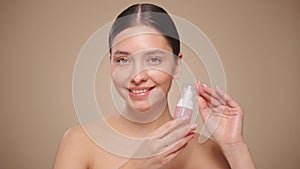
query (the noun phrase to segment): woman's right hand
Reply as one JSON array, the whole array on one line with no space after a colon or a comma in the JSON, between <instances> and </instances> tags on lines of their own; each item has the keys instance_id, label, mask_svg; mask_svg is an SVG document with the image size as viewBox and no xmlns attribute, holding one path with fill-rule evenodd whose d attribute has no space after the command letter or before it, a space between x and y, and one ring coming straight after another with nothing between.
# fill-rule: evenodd
<instances>
[{"instance_id":1,"label":"woman's right hand","mask_svg":"<svg viewBox=\"0 0 300 169\"><path fill-rule=\"evenodd\" d=\"M141 145L134 155L134 157L138 157L141 155L149 154L149 157L137 158L132 158L130 159L119 168L121 169L150 169L148 168L155 169L161 169L173 159L182 151L189 141L191 141L195 134L194 131L197 127L196 124L191 125L187 125L187 117L182 119L175 119L165 124L150 134Z\"/></svg>"}]
</instances>

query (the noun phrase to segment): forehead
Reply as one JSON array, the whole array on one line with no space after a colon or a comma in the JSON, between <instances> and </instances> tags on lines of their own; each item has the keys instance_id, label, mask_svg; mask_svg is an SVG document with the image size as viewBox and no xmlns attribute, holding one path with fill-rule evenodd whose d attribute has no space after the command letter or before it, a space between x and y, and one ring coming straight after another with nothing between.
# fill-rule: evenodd
<instances>
[{"instance_id":1,"label":"forehead","mask_svg":"<svg viewBox=\"0 0 300 169\"><path fill-rule=\"evenodd\" d=\"M155 29L151 27L143 25L138 25L140 26L136 26L128 28L124 30L117 35L113 41L112 46L112 53L117 50L122 51L126 51L130 53L136 52L136 51L140 50L151 49L149 48L156 49L166 50L172 53L172 49L165 37L158 31Z\"/></svg>"}]
</instances>

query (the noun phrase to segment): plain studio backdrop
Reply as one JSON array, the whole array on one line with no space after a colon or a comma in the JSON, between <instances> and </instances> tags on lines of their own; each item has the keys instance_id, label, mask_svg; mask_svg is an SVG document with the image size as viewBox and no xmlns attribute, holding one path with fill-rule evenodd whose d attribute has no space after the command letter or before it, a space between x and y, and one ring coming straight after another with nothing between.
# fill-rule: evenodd
<instances>
[{"instance_id":1,"label":"plain studio backdrop","mask_svg":"<svg viewBox=\"0 0 300 169\"><path fill-rule=\"evenodd\" d=\"M58 146L65 131L78 123L72 100L72 75L77 57L84 44L93 33L105 24L113 20L119 12L137 1L95 1L73 1L69 0L55 1L46 0L18 1L0 0L0 42L0 72L1 76L0 91L1 95L0 110L1 119L0 128L1 132L0 147L0 169L51 169ZM258 168L265 169L295 169L300 166L300 141L299 130L300 126L299 95L300 80L299 76L300 66L300 5L299 1L288 0L284 1L275 0L233 1L180 1L171 0L167 1L148 1L162 6L172 14L186 19L202 30L209 38L217 49L223 63L226 75L227 85L227 90L232 97L238 101L245 111L244 134ZM103 71L107 68L107 73L100 73L97 77L97 91L106 85L98 80L110 77L107 63L102 65ZM191 65L193 70L200 73L198 80L209 83L205 75L201 76L201 63ZM104 110L109 110L101 100L103 94L99 93L99 101ZM186 58L191 54L186 50ZM190 64L194 62L190 59L186 59Z\"/></svg>"}]
</instances>

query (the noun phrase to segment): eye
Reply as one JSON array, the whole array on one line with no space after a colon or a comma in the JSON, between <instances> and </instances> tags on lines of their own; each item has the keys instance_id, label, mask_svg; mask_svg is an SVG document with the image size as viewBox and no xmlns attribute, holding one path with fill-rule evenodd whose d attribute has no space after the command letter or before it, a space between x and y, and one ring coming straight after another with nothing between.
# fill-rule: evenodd
<instances>
[{"instance_id":1,"label":"eye","mask_svg":"<svg viewBox=\"0 0 300 169\"><path fill-rule=\"evenodd\" d=\"M117 58L116 61L119 65L125 65L130 63L129 59L124 57L119 57L121 58Z\"/></svg>"},{"instance_id":2,"label":"eye","mask_svg":"<svg viewBox=\"0 0 300 169\"><path fill-rule=\"evenodd\" d=\"M158 64L162 62L160 61L162 61L160 57L156 56L153 56L149 58L148 61L150 64Z\"/></svg>"}]
</instances>

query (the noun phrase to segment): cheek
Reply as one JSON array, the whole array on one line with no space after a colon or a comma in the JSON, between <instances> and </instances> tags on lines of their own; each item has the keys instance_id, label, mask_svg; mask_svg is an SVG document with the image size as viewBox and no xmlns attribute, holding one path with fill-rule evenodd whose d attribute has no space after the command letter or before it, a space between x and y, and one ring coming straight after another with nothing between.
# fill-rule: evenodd
<instances>
[{"instance_id":1,"label":"cheek","mask_svg":"<svg viewBox=\"0 0 300 169\"><path fill-rule=\"evenodd\" d=\"M112 65L111 70L111 76L113 80L113 82L116 87L119 86L123 86L125 84L129 84L128 78L129 80L129 73L130 75L129 71L131 70L126 70L118 68L120 67L115 66Z\"/></svg>"},{"instance_id":2,"label":"cheek","mask_svg":"<svg viewBox=\"0 0 300 169\"><path fill-rule=\"evenodd\" d=\"M173 79L171 75L170 74L163 71L156 70L152 70L148 72L149 76L153 79L153 81L164 89L164 91L168 91L168 89L169 89L172 82L172 78Z\"/></svg>"},{"instance_id":3,"label":"cheek","mask_svg":"<svg viewBox=\"0 0 300 169\"><path fill-rule=\"evenodd\" d=\"M155 69L157 69L166 74L165 76L169 75L169 76L173 77L174 75L174 74L176 67L176 63L173 58L169 57L169 58L163 61L160 65L156 66L155 65Z\"/></svg>"}]
</instances>

